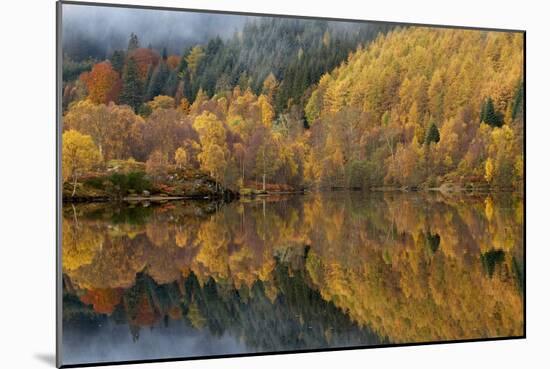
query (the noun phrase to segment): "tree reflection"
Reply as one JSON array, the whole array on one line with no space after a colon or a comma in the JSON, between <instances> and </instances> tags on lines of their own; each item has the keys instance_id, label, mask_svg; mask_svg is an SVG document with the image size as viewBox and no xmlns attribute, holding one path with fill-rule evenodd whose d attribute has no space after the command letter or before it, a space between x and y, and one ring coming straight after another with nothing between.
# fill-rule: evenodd
<instances>
[{"instance_id":1,"label":"tree reflection","mask_svg":"<svg viewBox=\"0 0 550 369\"><path fill-rule=\"evenodd\" d=\"M341 192L220 204L200 203L172 203L144 208L140 205L114 208L106 205L81 205L65 209L63 225L63 270L67 281L64 317L104 316L129 325L134 339L138 339L140 328L182 320L198 330L207 329L217 336L229 331L252 347L271 350L327 347L333 345L370 344L380 342L413 342L521 335L523 331L523 202L514 196L377 193L353 193Z\"/></svg>"}]
</instances>

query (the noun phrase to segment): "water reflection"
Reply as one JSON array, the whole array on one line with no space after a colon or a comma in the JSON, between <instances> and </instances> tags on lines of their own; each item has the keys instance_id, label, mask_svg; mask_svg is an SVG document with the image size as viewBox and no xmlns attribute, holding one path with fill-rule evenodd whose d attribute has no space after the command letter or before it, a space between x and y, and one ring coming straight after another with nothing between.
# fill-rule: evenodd
<instances>
[{"instance_id":1,"label":"water reflection","mask_svg":"<svg viewBox=\"0 0 550 369\"><path fill-rule=\"evenodd\" d=\"M230 204L177 202L154 206L117 206L101 204L66 205L64 209L63 240L64 299L63 303L65 362L128 360L251 352L288 350L521 335L523 331L523 202L511 195L464 195L456 197L441 194L361 193L341 192L234 202Z\"/></svg>"}]
</instances>

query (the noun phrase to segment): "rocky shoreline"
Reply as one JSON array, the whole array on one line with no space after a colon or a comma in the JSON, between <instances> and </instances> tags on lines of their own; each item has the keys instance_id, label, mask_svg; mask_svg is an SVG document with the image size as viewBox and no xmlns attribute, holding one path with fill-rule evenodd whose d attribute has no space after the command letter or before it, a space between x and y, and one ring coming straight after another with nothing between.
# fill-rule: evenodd
<instances>
[{"instance_id":1,"label":"rocky shoreline","mask_svg":"<svg viewBox=\"0 0 550 369\"><path fill-rule=\"evenodd\" d=\"M86 176L74 189L71 183L64 183L62 196L64 203L109 202L138 202L142 201L155 202L160 202L178 200L218 200L229 201L239 197L239 193L223 187L209 176L197 170L188 170L175 172L152 181L143 173L96 173Z\"/></svg>"}]
</instances>

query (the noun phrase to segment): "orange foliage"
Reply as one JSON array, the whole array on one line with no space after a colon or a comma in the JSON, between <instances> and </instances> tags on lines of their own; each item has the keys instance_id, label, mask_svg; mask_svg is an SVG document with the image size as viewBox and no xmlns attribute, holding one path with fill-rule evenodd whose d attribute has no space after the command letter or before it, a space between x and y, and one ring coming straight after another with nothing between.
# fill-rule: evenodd
<instances>
[{"instance_id":1,"label":"orange foliage","mask_svg":"<svg viewBox=\"0 0 550 369\"><path fill-rule=\"evenodd\" d=\"M153 306L147 296L148 295L140 295L136 314L134 319L131 319L131 323L142 327L147 326L151 326L157 321L158 317Z\"/></svg>"},{"instance_id":2,"label":"orange foliage","mask_svg":"<svg viewBox=\"0 0 550 369\"><path fill-rule=\"evenodd\" d=\"M114 310L116 306L120 303L122 294L122 289L105 289L99 288L97 289L90 289L80 298L82 302L89 305L93 305L94 311L105 314L111 314Z\"/></svg>"},{"instance_id":3,"label":"orange foliage","mask_svg":"<svg viewBox=\"0 0 550 369\"><path fill-rule=\"evenodd\" d=\"M112 67L110 62L107 61L95 64L90 72L83 73L80 78L85 83L88 90L88 98L93 102L97 104L106 104L111 101L117 101L121 88L121 81L117 72Z\"/></svg>"},{"instance_id":4,"label":"orange foliage","mask_svg":"<svg viewBox=\"0 0 550 369\"><path fill-rule=\"evenodd\" d=\"M143 80L145 80L147 76L149 65L152 69L157 65L160 59L159 55L156 51L146 48L139 48L132 51L128 56L134 58L137 64L140 78Z\"/></svg>"},{"instance_id":5,"label":"orange foliage","mask_svg":"<svg viewBox=\"0 0 550 369\"><path fill-rule=\"evenodd\" d=\"M172 69L173 69L177 68L180 62L180 57L176 55L169 55L166 62L168 66Z\"/></svg>"}]
</instances>

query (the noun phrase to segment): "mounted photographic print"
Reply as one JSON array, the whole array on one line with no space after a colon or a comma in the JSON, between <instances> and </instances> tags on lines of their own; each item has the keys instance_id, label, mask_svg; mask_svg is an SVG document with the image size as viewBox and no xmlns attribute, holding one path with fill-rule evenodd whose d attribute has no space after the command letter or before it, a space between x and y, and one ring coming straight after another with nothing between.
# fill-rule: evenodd
<instances>
[{"instance_id":1,"label":"mounted photographic print","mask_svg":"<svg viewBox=\"0 0 550 369\"><path fill-rule=\"evenodd\" d=\"M145 7L71 2L58 2L58 343L58 366L158 361L519 338L525 338L525 31L518 31Z\"/></svg>"}]
</instances>

